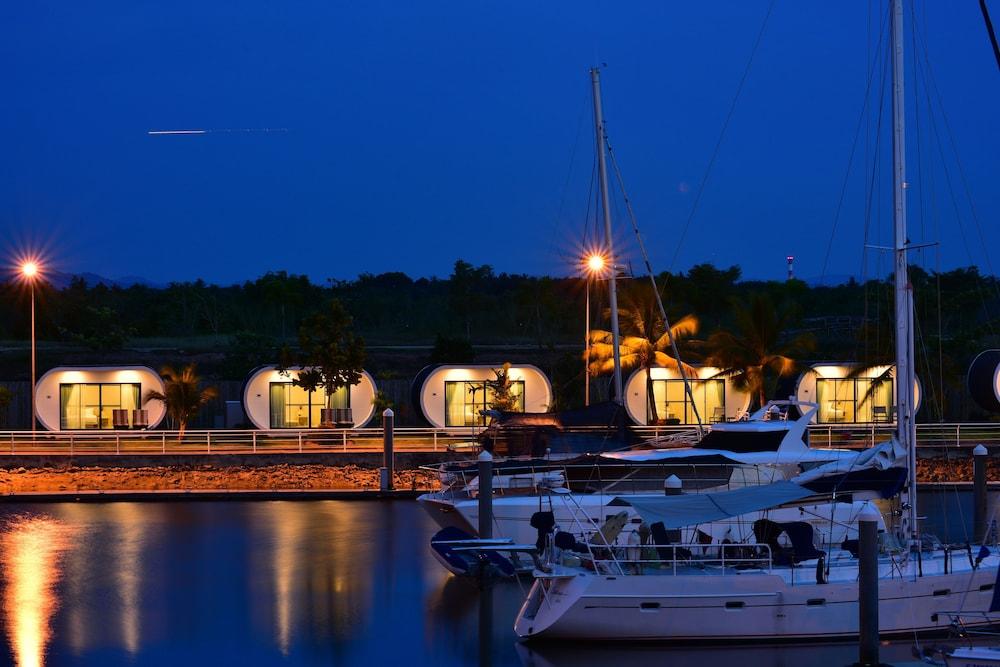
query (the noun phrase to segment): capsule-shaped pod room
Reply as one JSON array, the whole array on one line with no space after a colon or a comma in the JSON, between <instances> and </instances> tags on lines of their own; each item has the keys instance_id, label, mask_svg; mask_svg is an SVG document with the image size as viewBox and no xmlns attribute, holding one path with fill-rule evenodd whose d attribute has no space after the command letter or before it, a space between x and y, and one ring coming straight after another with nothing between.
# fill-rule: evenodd
<instances>
[{"instance_id":1,"label":"capsule-shaped pod room","mask_svg":"<svg viewBox=\"0 0 1000 667\"><path fill-rule=\"evenodd\" d=\"M865 366L859 363L815 363L801 375L796 387L796 399L815 403L819 406L812 423L843 424L882 423L895 422L896 388L895 367L891 365ZM914 413L919 411L922 401L922 388L918 377L914 380Z\"/></svg>"},{"instance_id":2,"label":"capsule-shaped pod room","mask_svg":"<svg viewBox=\"0 0 1000 667\"><path fill-rule=\"evenodd\" d=\"M720 376L720 369L708 366L693 367L687 379L691 389L691 397L687 393L679 371L671 368L657 367L646 369L637 369L628 377L624 389L626 410L633 421L641 425L654 425L697 424L699 420L704 424L737 420L749 409L751 397L749 392L737 388L732 379ZM652 388L653 401L648 396Z\"/></svg>"},{"instance_id":3,"label":"capsule-shaped pod room","mask_svg":"<svg viewBox=\"0 0 1000 667\"><path fill-rule=\"evenodd\" d=\"M92 367L55 367L43 374L35 385L35 412L40 425L51 431L138 429L154 428L161 423L165 415L165 405L160 401L142 401L150 389L161 393L165 389L163 380L154 369L143 366L96 366Z\"/></svg>"},{"instance_id":4,"label":"capsule-shaped pod room","mask_svg":"<svg viewBox=\"0 0 1000 667\"><path fill-rule=\"evenodd\" d=\"M373 377L366 371L362 371L360 381L355 385L338 389L330 398L323 389L311 392L293 383L303 368L291 368L282 373L275 364L256 368L248 377L243 388L243 405L248 418L255 428L262 430L319 428L324 426L347 427L362 427L370 421L374 414L373 400L377 390ZM332 409L324 422L324 409Z\"/></svg>"},{"instance_id":5,"label":"capsule-shaped pod room","mask_svg":"<svg viewBox=\"0 0 1000 667\"><path fill-rule=\"evenodd\" d=\"M490 408L494 400L494 390L490 385L505 364L439 365L426 367L418 373L413 384L413 400L415 407L431 426L438 428L468 428L485 425L488 420L480 413ZM538 367L526 364L512 364L507 372L511 385L511 394L515 397L516 411L532 413L549 411L552 402L552 389L548 378Z\"/></svg>"},{"instance_id":6,"label":"capsule-shaped pod room","mask_svg":"<svg viewBox=\"0 0 1000 667\"><path fill-rule=\"evenodd\" d=\"M1000 350L993 349L984 351L977 355L970 365L967 381L969 393L978 406L985 411L991 413L1000 413Z\"/></svg>"}]
</instances>

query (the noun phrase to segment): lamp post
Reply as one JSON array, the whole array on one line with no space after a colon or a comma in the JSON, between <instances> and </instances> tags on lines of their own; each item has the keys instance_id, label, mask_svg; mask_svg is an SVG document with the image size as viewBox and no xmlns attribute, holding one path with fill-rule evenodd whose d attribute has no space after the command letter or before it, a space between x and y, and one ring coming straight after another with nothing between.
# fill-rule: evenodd
<instances>
[{"instance_id":1,"label":"lamp post","mask_svg":"<svg viewBox=\"0 0 1000 667\"><path fill-rule=\"evenodd\" d=\"M606 265L606 259L604 255L598 252L592 252L585 259L585 270L587 274L586 291L586 315L585 338L585 406L589 406L590 400L589 351L590 353L590 300L591 284L595 277L599 277L604 270Z\"/></svg>"},{"instance_id":2,"label":"lamp post","mask_svg":"<svg viewBox=\"0 0 1000 667\"><path fill-rule=\"evenodd\" d=\"M21 274L24 280L28 283L30 291L30 318L31 372L30 394L32 443L35 439L36 427L36 400L35 395L36 373L36 350L35 327L35 285L39 272L39 265L34 261L26 261L21 266Z\"/></svg>"}]
</instances>

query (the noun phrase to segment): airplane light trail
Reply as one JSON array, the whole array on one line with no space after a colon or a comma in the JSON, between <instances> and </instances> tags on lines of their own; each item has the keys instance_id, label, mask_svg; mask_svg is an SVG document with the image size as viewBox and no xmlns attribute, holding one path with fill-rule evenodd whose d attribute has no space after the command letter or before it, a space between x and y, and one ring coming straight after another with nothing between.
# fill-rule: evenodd
<instances>
[{"instance_id":1,"label":"airplane light trail","mask_svg":"<svg viewBox=\"0 0 1000 667\"><path fill-rule=\"evenodd\" d=\"M214 133L254 133L261 132L265 133L288 132L287 128L224 128L222 129L187 129L165 130L151 130L147 131L147 135L151 136L166 135L194 135Z\"/></svg>"},{"instance_id":2,"label":"airplane light trail","mask_svg":"<svg viewBox=\"0 0 1000 667\"><path fill-rule=\"evenodd\" d=\"M195 134L206 134L208 130L151 130L146 133L149 135L172 135Z\"/></svg>"}]
</instances>

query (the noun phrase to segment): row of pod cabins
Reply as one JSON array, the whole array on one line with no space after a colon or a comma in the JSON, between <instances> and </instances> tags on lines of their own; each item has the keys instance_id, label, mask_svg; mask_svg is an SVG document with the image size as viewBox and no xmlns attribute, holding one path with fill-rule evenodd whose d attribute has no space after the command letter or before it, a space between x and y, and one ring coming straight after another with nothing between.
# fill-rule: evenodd
<instances>
[{"instance_id":1,"label":"row of pod cabins","mask_svg":"<svg viewBox=\"0 0 1000 667\"><path fill-rule=\"evenodd\" d=\"M55 367L43 375L36 384L36 414L40 425L51 431L157 428L166 416L163 404L157 401L141 402L149 390L164 392L164 383L155 370L141 366L117 367ZM376 380L366 371L357 385L337 391L327 408L325 392L308 392L292 383L296 370L281 374L274 365L256 368L245 382L242 395L243 408L252 426L262 430L366 426L374 416L373 399L377 393ZM703 423L737 420L750 406L751 396L711 367L699 367L690 379L693 399L688 397L677 371L661 368L641 369L631 373L624 386L625 408L636 424L696 424L695 410ZM884 366L858 370L858 364L815 363L788 389L798 400L818 403L817 424L866 424L893 421L896 386L893 367ZM496 364L428 366L417 375L411 387L413 405L431 427L447 429L482 426L482 411L493 401L488 381L494 379ZM541 370L531 365L512 365L508 373L519 411L544 413L552 402L552 384ZM1000 350L988 350L976 357L968 372L969 393L984 411L1000 412ZM915 387L917 410L920 406L921 387L918 379Z\"/></svg>"},{"instance_id":2,"label":"row of pod cabins","mask_svg":"<svg viewBox=\"0 0 1000 667\"><path fill-rule=\"evenodd\" d=\"M123 367L57 367L46 372L35 385L36 413L40 425L51 431L74 431L157 428L166 416L163 404L158 401L142 402L148 391L165 392L164 382L155 370L141 366ZM275 365L258 367L247 378L242 391L242 405L247 418L254 427L261 430L364 427L374 418L373 400L377 391L376 381L369 372L363 372L359 383L327 397L325 391L309 392L293 383L298 371L279 372ZM483 425L481 413L494 399L487 381L495 378L494 370L499 364L433 366L423 369L414 381L414 404L427 423L436 428L465 428ZM544 412L552 401L552 387L546 375L534 365L511 366L508 374L519 411Z\"/></svg>"}]
</instances>

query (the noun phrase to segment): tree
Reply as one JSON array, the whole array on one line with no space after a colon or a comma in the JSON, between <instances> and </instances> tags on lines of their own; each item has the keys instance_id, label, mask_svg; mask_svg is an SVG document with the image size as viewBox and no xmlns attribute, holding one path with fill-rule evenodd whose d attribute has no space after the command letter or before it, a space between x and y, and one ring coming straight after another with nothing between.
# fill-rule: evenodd
<instances>
[{"instance_id":1,"label":"tree","mask_svg":"<svg viewBox=\"0 0 1000 667\"><path fill-rule=\"evenodd\" d=\"M794 317L789 309L779 310L770 298L762 294L753 294L748 307L734 300L733 310L736 331L718 330L709 337L706 344L708 351L705 362L721 369L719 375L732 378L736 387L750 392L762 407L766 402L766 396L772 379L791 375L796 371L798 364L794 357L814 348L815 340L811 334L801 334L787 340L785 332Z\"/></svg>"},{"instance_id":2,"label":"tree","mask_svg":"<svg viewBox=\"0 0 1000 667\"><path fill-rule=\"evenodd\" d=\"M64 336L84 344L92 350L97 351L117 351L122 349L129 338L135 335L135 330L122 325L122 317L113 309L106 306L87 306L84 311L80 329L76 331L61 330Z\"/></svg>"},{"instance_id":3,"label":"tree","mask_svg":"<svg viewBox=\"0 0 1000 667\"><path fill-rule=\"evenodd\" d=\"M332 409L333 395L338 389L358 384L361 380L365 355L364 340L353 331L353 319L338 299L332 299L326 312L317 313L304 319L298 333L299 350L293 354L287 347L282 352L278 372L290 377L289 369L294 366L302 369L292 383L312 393L324 388L326 394L326 409Z\"/></svg>"},{"instance_id":4,"label":"tree","mask_svg":"<svg viewBox=\"0 0 1000 667\"><path fill-rule=\"evenodd\" d=\"M309 278L303 275L288 274L285 270L276 272L268 272L257 281L257 286L262 290L264 303L277 307L279 316L281 341L285 342L286 337L286 310L292 310L293 312L305 302L310 285Z\"/></svg>"},{"instance_id":5,"label":"tree","mask_svg":"<svg viewBox=\"0 0 1000 667\"><path fill-rule=\"evenodd\" d=\"M271 336L245 330L236 332L230 339L223 362L222 369L223 377L230 379L244 379L252 369L265 363L270 363L274 361L278 346L276 342Z\"/></svg>"},{"instance_id":6,"label":"tree","mask_svg":"<svg viewBox=\"0 0 1000 667\"><path fill-rule=\"evenodd\" d=\"M218 393L214 387L200 389L200 380L196 373L194 364L189 364L179 371L171 366L164 366L159 373L164 381L165 387L164 391L148 390L143 398L143 404L153 401L159 401L163 403L171 423L177 425L179 431L178 440L183 437L188 422L199 412L202 407L217 397Z\"/></svg>"},{"instance_id":7,"label":"tree","mask_svg":"<svg viewBox=\"0 0 1000 667\"><path fill-rule=\"evenodd\" d=\"M690 308L704 319L710 327L718 325L726 303L736 294L736 283L740 279L741 271L738 266L732 266L727 269L719 269L708 263L691 266L682 284L682 289L674 291L683 293Z\"/></svg>"},{"instance_id":8,"label":"tree","mask_svg":"<svg viewBox=\"0 0 1000 667\"><path fill-rule=\"evenodd\" d=\"M518 398L512 391L513 386L509 376L511 365L509 362L505 362L501 368L492 370L495 376L493 380L485 380L486 387L492 390L492 399L489 403L489 408L504 412L509 412L516 411L518 406Z\"/></svg>"},{"instance_id":9,"label":"tree","mask_svg":"<svg viewBox=\"0 0 1000 667\"><path fill-rule=\"evenodd\" d=\"M471 328L473 316L476 312L482 309L489 299L484 283L494 278L493 269L488 265L483 265L478 268L460 259L455 262L453 272L449 281L449 306L466 327L466 339L471 340Z\"/></svg>"},{"instance_id":10,"label":"tree","mask_svg":"<svg viewBox=\"0 0 1000 667\"><path fill-rule=\"evenodd\" d=\"M474 361L475 353L473 347L469 341L465 339L447 337L440 334L436 335L434 346L430 355L430 363L458 364L471 363Z\"/></svg>"},{"instance_id":11,"label":"tree","mask_svg":"<svg viewBox=\"0 0 1000 667\"><path fill-rule=\"evenodd\" d=\"M618 310L622 333L619 343L619 354L623 372L639 368L645 368L648 407L652 419L656 424L659 420L654 397L651 369L657 367L679 370L681 366L673 356L669 336L654 296L650 290L636 287L622 293L622 304ZM614 346L611 332L592 329L590 337L589 358L585 352L589 373L593 376L609 373L614 370ZM676 342L696 335L699 325L698 319L694 315L686 315L675 321L669 328ZM695 372L693 368L684 363L684 373L689 376Z\"/></svg>"},{"instance_id":12,"label":"tree","mask_svg":"<svg viewBox=\"0 0 1000 667\"><path fill-rule=\"evenodd\" d=\"M376 416L381 424L383 418L383 414L386 409L394 409L394 403L383 390L378 390L372 399L372 403Z\"/></svg>"},{"instance_id":13,"label":"tree","mask_svg":"<svg viewBox=\"0 0 1000 667\"><path fill-rule=\"evenodd\" d=\"M13 400L13 393L7 386L0 386L0 425L7 426L8 420L8 409Z\"/></svg>"}]
</instances>

